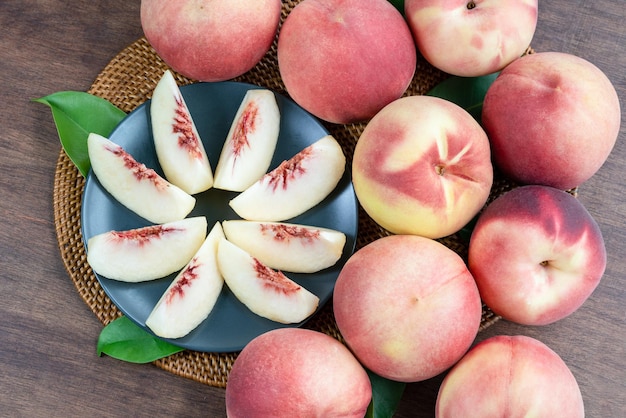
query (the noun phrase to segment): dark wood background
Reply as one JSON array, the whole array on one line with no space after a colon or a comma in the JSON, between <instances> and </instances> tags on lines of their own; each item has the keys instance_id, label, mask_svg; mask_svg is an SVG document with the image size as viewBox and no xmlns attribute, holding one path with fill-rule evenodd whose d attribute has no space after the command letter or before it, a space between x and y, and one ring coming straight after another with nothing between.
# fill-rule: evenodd
<instances>
[{"instance_id":1,"label":"dark wood background","mask_svg":"<svg viewBox=\"0 0 626 418\"><path fill-rule=\"evenodd\" d=\"M224 389L214 388L173 375L152 365L135 365L96 355L95 345L102 326L77 293L62 264L57 245L52 208L53 177L60 147L49 109L29 100L61 90L87 90L100 70L121 50L141 36L138 0L3 0L0 4L0 218L0 415L13 417L88 416L196 416L225 417ZM580 199L601 226L609 253L606 274L591 298L572 316L546 327L524 327L501 321L480 334L479 340L496 334L523 334L538 338L560 354L578 380L584 399L588 417L626 417L625 329L626 311L626 255L624 170L626 159L626 124L622 116L622 129L616 146L603 168L580 188ZM532 43L537 51L560 51L575 54L593 62L610 77L626 107L626 8L623 0L540 0L537 32ZM400 417L431 417L441 377L409 385L396 416Z\"/></svg>"}]
</instances>

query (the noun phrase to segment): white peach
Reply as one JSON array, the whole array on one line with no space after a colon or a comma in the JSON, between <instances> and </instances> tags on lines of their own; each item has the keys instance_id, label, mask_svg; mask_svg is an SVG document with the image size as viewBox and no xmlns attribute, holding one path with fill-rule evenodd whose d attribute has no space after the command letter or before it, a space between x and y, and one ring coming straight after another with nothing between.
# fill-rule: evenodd
<instances>
[{"instance_id":1,"label":"white peach","mask_svg":"<svg viewBox=\"0 0 626 418\"><path fill-rule=\"evenodd\" d=\"M283 162L233 199L229 203L233 210L241 217L248 220L277 222L290 219L303 213L320 203L336 188L346 169L346 158L340 145L331 135L327 135L300 151L290 159Z\"/></svg>"},{"instance_id":2,"label":"white peach","mask_svg":"<svg viewBox=\"0 0 626 418\"><path fill-rule=\"evenodd\" d=\"M281 14L281 0L275 0L142 0L140 12L141 25L146 38L164 61L176 71L189 78L201 81L224 81L243 74L255 66L270 48L275 38Z\"/></svg>"},{"instance_id":3,"label":"white peach","mask_svg":"<svg viewBox=\"0 0 626 418\"><path fill-rule=\"evenodd\" d=\"M219 241L217 256L218 267L228 287L239 301L256 314L267 319L284 324L299 323L303 321L313 314L319 305L319 297L309 291L286 276L282 272L271 269L234 244L224 238Z\"/></svg>"},{"instance_id":4,"label":"white peach","mask_svg":"<svg viewBox=\"0 0 626 418\"><path fill-rule=\"evenodd\" d=\"M271 163L277 143L280 129L280 114L274 93L266 89L250 89L245 94L233 120L222 149L215 172L214 187L225 190L241 192L265 175Z\"/></svg>"},{"instance_id":5,"label":"white peach","mask_svg":"<svg viewBox=\"0 0 626 418\"><path fill-rule=\"evenodd\" d=\"M337 325L348 346L365 367L381 376L395 381L412 382L429 379L441 373L459 360L469 348L476 337L481 320L482 305L474 280L460 256L444 245L434 240L414 235L394 235L378 239L355 252L343 267L336 282L333 298L333 309Z\"/></svg>"},{"instance_id":6,"label":"white peach","mask_svg":"<svg viewBox=\"0 0 626 418\"><path fill-rule=\"evenodd\" d=\"M581 306L598 285L606 267L606 250L601 232L597 224L579 200L567 192L545 186L531 185L513 189L494 200L481 214L474 228L469 245L468 265L476 281L483 301L496 313L509 320L528 325L543 325L557 321L569 315Z\"/></svg>"},{"instance_id":7,"label":"white peach","mask_svg":"<svg viewBox=\"0 0 626 418\"><path fill-rule=\"evenodd\" d=\"M368 120L384 106L402 95L410 84L416 68L416 49L408 26L400 13L386 0L305 0L298 3L286 18L279 32L277 55L281 77L290 96L305 109L321 119L334 123L349 123Z\"/></svg>"},{"instance_id":8,"label":"white peach","mask_svg":"<svg viewBox=\"0 0 626 418\"><path fill-rule=\"evenodd\" d=\"M263 222L240 220L228 220L223 222L223 228L227 239L272 269L297 273L313 273L334 265L342 255L346 240L346 235L340 231L314 226L275 222Z\"/></svg>"},{"instance_id":9,"label":"white peach","mask_svg":"<svg viewBox=\"0 0 626 418\"><path fill-rule=\"evenodd\" d=\"M583 58L560 52L540 52L522 57L505 68L489 88L485 97L482 114L482 121L491 142L495 165L510 179L523 184L541 184L565 190L579 186L595 174L607 159L618 137L621 121L620 103L615 89L608 77L596 66Z\"/></svg>"},{"instance_id":10,"label":"white peach","mask_svg":"<svg viewBox=\"0 0 626 418\"><path fill-rule=\"evenodd\" d=\"M87 242L87 260L90 266L96 273L109 279L128 282L140 282L162 278L184 267L201 245L207 235L207 221L205 217L199 216L162 224L121 231L109 231L90 237Z\"/></svg>"},{"instance_id":11,"label":"white peach","mask_svg":"<svg viewBox=\"0 0 626 418\"><path fill-rule=\"evenodd\" d=\"M221 226L218 221L213 227L198 250L187 264L178 274L168 287L151 312L145 322L146 326L159 337L166 338L180 338L188 334L207 318L213 309L222 289L224 282L217 265L217 250L219 242L224 236Z\"/></svg>"},{"instance_id":12,"label":"white peach","mask_svg":"<svg viewBox=\"0 0 626 418\"><path fill-rule=\"evenodd\" d=\"M270 331L257 337L244 347L232 366L226 387L225 399L227 416L231 418L292 417L333 417L360 418L364 417L372 396L372 389L367 373L346 347L330 336L317 331L298 328L283 328Z\"/></svg>"},{"instance_id":13,"label":"white peach","mask_svg":"<svg viewBox=\"0 0 626 418\"><path fill-rule=\"evenodd\" d=\"M559 417L566 418L581 418L585 416L583 399L577 382L573 374L558 354L541 342L533 338L525 336L495 336L481 342L471 349L451 370L444 379L440 387L437 399L435 417L440 418L464 417L471 418L494 418L516 416L547 418Z\"/></svg>"},{"instance_id":14,"label":"white peach","mask_svg":"<svg viewBox=\"0 0 626 418\"><path fill-rule=\"evenodd\" d=\"M395 101L383 108L366 126L356 145L352 165L352 175L355 192L361 205L373 220L392 233L421 235L431 238L438 238L455 233L468 223L484 205L489 195L493 179L493 170L488 139L482 128L470 114L452 102L430 96L408 96Z\"/></svg>"},{"instance_id":15,"label":"white peach","mask_svg":"<svg viewBox=\"0 0 626 418\"><path fill-rule=\"evenodd\" d=\"M150 105L151 126L153 139L158 160L166 178L170 182L190 194L194 194L210 189L213 184L213 173L203 144L192 117L179 88L171 72L166 70L154 90Z\"/></svg>"},{"instance_id":16,"label":"white peach","mask_svg":"<svg viewBox=\"0 0 626 418\"><path fill-rule=\"evenodd\" d=\"M538 0L405 0L405 15L413 34L417 46L424 58L437 68L450 74L467 77L474 77L490 74L500 70L522 55L529 46L536 28L538 15Z\"/></svg>"},{"instance_id":17,"label":"white peach","mask_svg":"<svg viewBox=\"0 0 626 418\"><path fill-rule=\"evenodd\" d=\"M196 199L162 177L154 170L137 161L119 145L100 135L91 132L88 137L88 151L92 170L99 182L106 191L120 203L133 212L147 220L154 223L165 223L183 219L189 214L196 204Z\"/></svg>"}]
</instances>

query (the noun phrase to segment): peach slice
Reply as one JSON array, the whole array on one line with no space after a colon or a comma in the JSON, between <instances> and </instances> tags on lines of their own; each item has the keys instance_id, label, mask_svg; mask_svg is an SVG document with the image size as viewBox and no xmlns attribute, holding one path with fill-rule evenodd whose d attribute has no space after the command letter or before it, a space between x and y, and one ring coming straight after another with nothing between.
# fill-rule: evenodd
<instances>
[{"instance_id":1,"label":"peach slice","mask_svg":"<svg viewBox=\"0 0 626 418\"><path fill-rule=\"evenodd\" d=\"M205 217L200 216L158 225L154 225L123 231L110 231L90 237L87 243L87 260L92 269L100 275L109 279L127 282L140 282L162 278L184 267L202 244L206 236L207 230L207 221Z\"/></svg>"},{"instance_id":2,"label":"peach slice","mask_svg":"<svg viewBox=\"0 0 626 418\"><path fill-rule=\"evenodd\" d=\"M314 313L319 303L318 297L290 279L282 273L268 267L234 244L223 238L219 243L217 256L219 269L226 283L237 299L259 316L284 324L297 323L301 322Z\"/></svg>"},{"instance_id":3,"label":"peach slice","mask_svg":"<svg viewBox=\"0 0 626 418\"><path fill-rule=\"evenodd\" d=\"M240 192L244 190L264 175L269 168L277 143L280 127L280 112L273 92L265 89L252 89L247 91L238 109L227 136L216 168L214 180L214 187L225 190Z\"/></svg>"},{"instance_id":4,"label":"peach slice","mask_svg":"<svg viewBox=\"0 0 626 418\"><path fill-rule=\"evenodd\" d=\"M224 282L217 265L217 248L220 241L224 236L220 223L216 222L204 242L191 260L172 282L158 302L146 320L146 326L152 330L157 336L164 338L180 338L188 334L209 316L220 294Z\"/></svg>"},{"instance_id":5,"label":"peach slice","mask_svg":"<svg viewBox=\"0 0 626 418\"><path fill-rule=\"evenodd\" d=\"M297 273L313 273L334 265L341 256L346 240L345 234L339 231L312 226L273 222L263 222L240 220L223 221L224 232L228 240L244 250L270 268Z\"/></svg>"},{"instance_id":6,"label":"peach slice","mask_svg":"<svg viewBox=\"0 0 626 418\"><path fill-rule=\"evenodd\" d=\"M233 210L241 217L248 220L280 222L298 216L321 202L335 189L345 170L346 160L341 147L331 135L327 135L302 150L290 159L281 163L278 167L268 173L247 189L229 202Z\"/></svg>"},{"instance_id":7,"label":"peach slice","mask_svg":"<svg viewBox=\"0 0 626 418\"><path fill-rule=\"evenodd\" d=\"M119 145L100 135L92 133L88 136L88 152L93 172L104 189L123 205L140 216L153 223L164 223L183 219L189 214L195 205L195 198L176 186L170 183L152 169L137 161Z\"/></svg>"},{"instance_id":8,"label":"peach slice","mask_svg":"<svg viewBox=\"0 0 626 418\"><path fill-rule=\"evenodd\" d=\"M156 152L159 162L167 180L179 187L189 194L195 194L211 188L213 184L213 173L204 147L192 117L179 88L170 70L166 70L161 79L154 90L150 107L151 122L153 138Z\"/></svg>"}]
</instances>

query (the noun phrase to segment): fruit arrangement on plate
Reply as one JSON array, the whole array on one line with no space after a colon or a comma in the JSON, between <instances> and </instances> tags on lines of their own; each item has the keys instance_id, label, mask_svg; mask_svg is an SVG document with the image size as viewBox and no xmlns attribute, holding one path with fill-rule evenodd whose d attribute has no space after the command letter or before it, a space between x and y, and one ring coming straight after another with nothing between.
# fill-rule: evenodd
<instances>
[{"instance_id":1,"label":"fruit arrangement on plate","mask_svg":"<svg viewBox=\"0 0 626 418\"><path fill-rule=\"evenodd\" d=\"M143 280L170 276L141 321L157 335L180 339L212 315L225 285L254 314L272 322L300 324L330 298L342 345L318 332L287 325L250 334L231 370L225 392L228 416L332 414L363 417L373 395L364 368L395 382L415 382L449 371L437 399L437 417L453 416L458 409L484 417L484 405L507 406L513 396L519 412L540 408L550 416L583 416L585 407L575 380L556 352L529 337L496 337L472 347L480 327L483 303L506 320L537 327L563 319L583 304L599 283L606 265L606 252L598 224L570 192L595 174L611 152L619 131L621 107L611 82L595 65L579 57L552 51L526 54L537 24L538 0L477 1L405 0L401 13L386 0L335 0L208 2L152 0L141 3L141 21L147 41L176 75L211 86L242 76L267 58L280 74L281 85L298 110L321 121L305 141L283 146L276 138L283 133L280 94L256 86L237 96L238 112L218 118L233 124L223 139L202 139L193 122L208 125L216 116L195 114L192 102L188 107L171 72L166 72L154 91L149 112L144 108L142 129L151 128L156 158L142 165L130 149L93 134L89 141L93 173L112 199L138 216L127 218L129 228L111 231L94 218L87 233L89 264L112 281L134 281L140 292ZM478 121L464 107L443 98L407 93L420 57L451 77L479 77L499 73L485 94ZM308 275L334 267L322 299L279 271ZM217 188L229 213L194 214L195 196ZM357 203L363 215L381 228L385 235L355 247ZM359 125L363 128L354 144L337 143L326 127ZM310 210L353 222L347 229L305 223ZM466 253L459 254L441 241L472 225ZM504 177L514 189L494 196L495 182ZM327 197L343 199L338 211L325 204ZM292 157L276 162L276 149ZM209 153L202 145L220 143ZM123 261L117 278L114 262ZM254 156L241 153L249 144ZM495 390L482 390L489 381Z\"/></svg>"},{"instance_id":2,"label":"fruit arrangement on plate","mask_svg":"<svg viewBox=\"0 0 626 418\"><path fill-rule=\"evenodd\" d=\"M318 121L288 99L263 88L243 83L197 83L179 88L170 70L166 70L154 89L152 99L127 116L107 138L91 133L87 140L92 172L86 182L82 213L83 235L87 244L87 260L110 297L130 319L161 338L174 339L177 346L202 351L237 351L260 333L291 324L302 324L329 299L339 270L354 248L357 224L357 207L342 148Z\"/></svg>"}]
</instances>

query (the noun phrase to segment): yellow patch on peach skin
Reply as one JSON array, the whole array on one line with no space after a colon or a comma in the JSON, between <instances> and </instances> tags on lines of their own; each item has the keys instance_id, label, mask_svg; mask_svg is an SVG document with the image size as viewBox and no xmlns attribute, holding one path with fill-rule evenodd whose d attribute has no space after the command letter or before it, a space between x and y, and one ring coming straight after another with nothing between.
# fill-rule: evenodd
<instances>
[{"instance_id":1,"label":"yellow patch on peach skin","mask_svg":"<svg viewBox=\"0 0 626 418\"><path fill-rule=\"evenodd\" d=\"M405 139L393 140L386 140L381 133L381 137L386 141L386 153L382 155L384 159L380 166L380 171L391 172L402 172L415 166L416 161L422 160L432 149L433 144L436 144L440 158L447 158L448 148L448 136L455 134L448 130L457 125L457 121L438 108L431 109L420 105L419 109L413 109L420 112L419 121L435 120L437 122L423 123L415 123L415 116L412 110L407 109L402 112L398 120L406 124L407 128L403 129L399 126L392 131L400 131L401 135L396 137ZM390 108L396 113L398 109ZM384 126L378 126L382 130Z\"/></svg>"},{"instance_id":2,"label":"yellow patch on peach skin","mask_svg":"<svg viewBox=\"0 0 626 418\"><path fill-rule=\"evenodd\" d=\"M411 353L409 348L411 344L407 344L403 341L398 339L389 339L382 344L381 349L384 355L390 358L395 359L404 359L410 357Z\"/></svg>"},{"instance_id":3,"label":"yellow patch on peach skin","mask_svg":"<svg viewBox=\"0 0 626 418\"><path fill-rule=\"evenodd\" d=\"M420 22L424 25L428 25L439 22L442 18L443 12L440 7L436 7L430 6L432 7L425 7L417 11L413 11L412 13L415 19Z\"/></svg>"}]
</instances>

